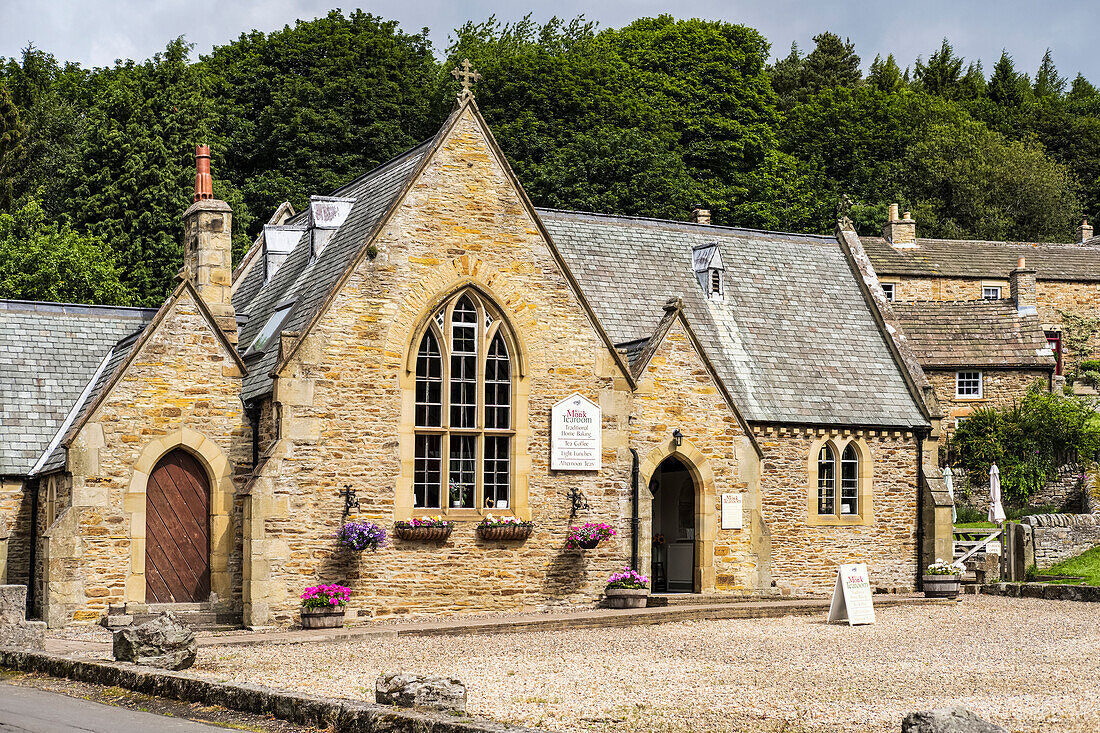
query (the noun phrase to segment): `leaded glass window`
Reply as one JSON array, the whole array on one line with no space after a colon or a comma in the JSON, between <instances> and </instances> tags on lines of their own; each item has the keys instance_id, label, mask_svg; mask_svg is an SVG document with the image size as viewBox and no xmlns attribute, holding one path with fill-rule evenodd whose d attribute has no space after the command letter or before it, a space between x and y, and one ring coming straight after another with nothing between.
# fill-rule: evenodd
<instances>
[{"instance_id":1,"label":"leaded glass window","mask_svg":"<svg viewBox=\"0 0 1100 733\"><path fill-rule=\"evenodd\" d=\"M843 451L841 462L841 493L840 514L845 515L858 515L858 484L859 468L858 455L854 446L850 443Z\"/></svg>"},{"instance_id":2,"label":"leaded glass window","mask_svg":"<svg viewBox=\"0 0 1100 733\"><path fill-rule=\"evenodd\" d=\"M493 305L471 290L456 295L431 317L417 347L415 369L415 418L414 507L429 509L507 508L511 505L513 427L513 347L503 319Z\"/></svg>"},{"instance_id":3,"label":"leaded glass window","mask_svg":"<svg viewBox=\"0 0 1100 733\"><path fill-rule=\"evenodd\" d=\"M835 455L830 445L823 445L820 451L818 459L818 514L835 514Z\"/></svg>"}]
</instances>

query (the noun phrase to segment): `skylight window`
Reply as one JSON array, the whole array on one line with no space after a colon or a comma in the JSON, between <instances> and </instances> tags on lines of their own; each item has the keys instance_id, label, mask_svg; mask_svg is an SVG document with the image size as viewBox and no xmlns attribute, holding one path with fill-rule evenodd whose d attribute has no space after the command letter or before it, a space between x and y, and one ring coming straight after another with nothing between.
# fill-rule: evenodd
<instances>
[{"instance_id":1,"label":"skylight window","mask_svg":"<svg viewBox=\"0 0 1100 733\"><path fill-rule=\"evenodd\" d=\"M294 304L294 300L279 305L273 313L245 352L245 356L264 352L272 339L280 331Z\"/></svg>"}]
</instances>

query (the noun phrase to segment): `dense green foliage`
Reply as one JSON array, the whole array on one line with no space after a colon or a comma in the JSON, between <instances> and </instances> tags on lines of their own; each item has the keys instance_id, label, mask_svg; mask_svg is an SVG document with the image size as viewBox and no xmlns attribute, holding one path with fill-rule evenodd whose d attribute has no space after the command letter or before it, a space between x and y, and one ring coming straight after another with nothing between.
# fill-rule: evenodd
<instances>
[{"instance_id":1,"label":"dense green foliage","mask_svg":"<svg viewBox=\"0 0 1100 733\"><path fill-rule=\"evenodd\" d=\"M1017 404L1005 409L983 408L976 410L959 426L946 446L951 465L964 469L973 479L988 474L991 464L996 463L1000 470L1003 496L1006 503L1021 506L1052 477L1060 466L1069 461L1091 461L1100 448L1100 421L1091 404L1080 398L1055 395L1034 388Z\"/></svg>"},{"instance_id":2,"label":"dense green foliage","mask_svg":"<svg viewBox=\"0 0 1100 733\"><path fill-rule=\"evenodd\" d=\"M1068 241L1080 216L1100 214L1100 92L1079 74L1069 83L1048 52L1031 79L1005 52L987 77L980 63L960 58L947 39L903 70L894 55L879 56L865 69L853 42L829 31L817 34L807 55L796 47L769 67L772 48L756 30L727 22L644 17L623 28L601 30L580 18L570 21L471 22L455 30L444 62L437 62L425 31L410 34L391 22L359 11L332 14L267 33L252 31L196 60L182 38L149 60L86 70L29 46L18 59L0 60L0 211L14 213L35 201L43 228L102 238L135 302L153 304L163 298L180 263L180 216L189 203L195 143L211 145L216 193L235 208L234 245L238 257L282 200L300 209L311 194L327 193L433 134L449 112L457 86L448 71L468 56L484 77L476 89L478 103L528 193L537 205L681 219L697 206L711 209L715 223L797 231L830 232L841 195L852 199L851 217L862 234L876 234L894 200L914 212L922 236Z\"/></svg>"},{"instance_id":3,"label":"dense green foliage","mask_svg":"<svg viewBox=\"0 0 1100 733\"><path fill-rule=\"evenodd\" d=\"M120 272L105 241L93 235L80 235L66 224L60 225L48 221L42 208L36 201L32 200L12 213L0 212L0 298L124 305L132 300L132 293L120 281Z\"/></svg>"}]
</instances>

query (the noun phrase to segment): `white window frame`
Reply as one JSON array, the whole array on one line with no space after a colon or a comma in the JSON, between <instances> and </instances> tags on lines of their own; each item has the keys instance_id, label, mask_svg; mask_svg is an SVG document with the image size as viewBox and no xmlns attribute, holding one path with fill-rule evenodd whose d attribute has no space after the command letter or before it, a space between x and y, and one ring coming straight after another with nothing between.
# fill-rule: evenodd
<instances>
[{"instance_id":1,"label":"white window frame","mask_svg":"<svg viewBox=\"0 0 1100 733\"><path fill-rule=\"evenodd\" d=\"M881 282L880 284L888 302L896 302L896 291L897 283L891 282Z\"/></svg>"},{"instance_id":2,"label":"white window frame","mask_svg":"<svg viewBox=\"0 0 1100 733\"><path fill-rule=\"evenodd\" d=\"M295 304L295 299L279 303L267 321L251 342L244 356L249 356L255 353L266 351L274 337L280 333L283 325Z\"/></svg>"},{"instance_id":3,"label":"white window frame","mask_svg":"<svg viewBox=\"0 0 1100 733\"><path fill-rule=\"evenodd\" d=\"M982 399L984 394L983 373L979 370L960 370L955 373L955 399ZM972 375L976 375L976 383L977 391L973 393L969 391L963 392L964 381L968 386L968 390L972 388L971 386L975 379Z\"/></svg>"},{"instance_id":4,"label":"white window frame","mask_svg":"<svg viewBox=\"0 0 1100 733\"><path fill-rule=\"evenodd\" d=\"M998 285L982 285L982 299L1001 299L1002 290L1002 286Z\"/></svg>"}]
</instances>

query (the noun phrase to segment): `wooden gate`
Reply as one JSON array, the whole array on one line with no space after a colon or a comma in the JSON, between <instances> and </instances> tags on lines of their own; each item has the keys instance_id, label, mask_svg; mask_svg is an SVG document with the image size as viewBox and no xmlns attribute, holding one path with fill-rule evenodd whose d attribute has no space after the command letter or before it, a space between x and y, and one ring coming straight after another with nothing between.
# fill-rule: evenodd
<instances>
[{"instance_id":1,"label":"wooden gate","mask_svg":"<svg viewBox=\"0 0 1100 733\"><path fill-rule=\"evenodd\" d=\"M209 537L209 511L210 489L206 471L191 454L181 449L176 449L163 457L150 474L147 486L146 535L146 602L195 602L208 600L210 593Z\"/></svg>"}]
</instances>

